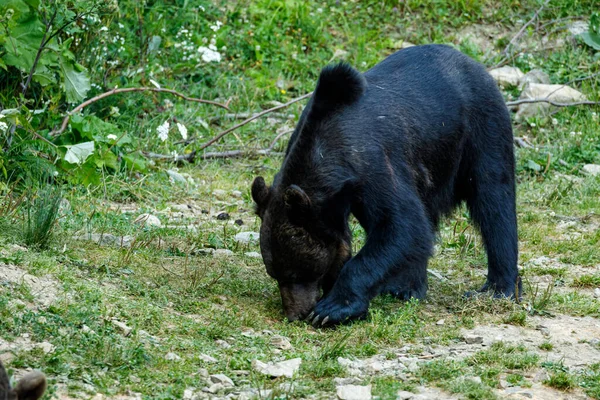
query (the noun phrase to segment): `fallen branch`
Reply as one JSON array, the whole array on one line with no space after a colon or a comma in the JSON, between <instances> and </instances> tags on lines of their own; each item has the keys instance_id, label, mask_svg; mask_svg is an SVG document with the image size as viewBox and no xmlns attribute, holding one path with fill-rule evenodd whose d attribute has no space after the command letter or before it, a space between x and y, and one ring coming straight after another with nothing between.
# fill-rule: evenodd
<instances>
[{"instance_id":1,"label":"fallen branch","mask_svg":"<svg viewBox=\"0 0 600 400\"><path fill-rule=\"evenodd\" d=\"M266 156L268 155L281 156L285 153L277 152L273 152L269 149L262 149L258 150L235 150L220 152L206 152L200 155L195 151L188 154L178 155L171 155L148 152L142 152L148 158L160 161L181 162L185 161L191 163L195 162L196 158L199 158L203 160L214 159L239 158L242 157L249 158L259 156Z\"/></svg>"},{"instance_id":2,"label":"fallen branch","mask_svg":"<svg viewBox=\"0 0 600 400\"><path fill-rule=\"evenodd\" d=\"M565 107L583 105L600 105L600 102L592 101L583 101L567 103L558 102L551 100L547 98L535 98L533 99L523 99L512 101L506 102L506 106L510 107L522 104L535 103L547 103L554 106L559 107Z\"/></svg>"},{"instance_id":3,"label":"fallen branch","mask_svg":"<svg viewBox=\"0 0 600 400\"><path fill-rule=\"evenodd\" d=\"M514 137L513 139L515 143L518 147L525 148L533 148L533 147L526 139L519 137Z\"/></svg>"},{"instance_id":4,"label":"fallen branch","mask_svg":"<svg viewBox=\"0 0 600 400\"><path fill-rule=\"evenodd\" d=\"M174 95L188 101L213 105L229 110L228 104L223 104L218 102L197 98L190 97L171 89L167 89L147 87L137 87L135 88L115 88L109 91L105 92L86 101L79 105L69 112L67 114L64 118L60 128L51 132L49 136L55 136L64 132L70 119L70 117L89 105L102 99L111 96L115 94L133 92L144 92L148 91L152 92L167 93Z\"/></svg>"},{"instance_id":5,"label":"fallen branch","mask_svg":"<svg viewBox=\"0 0 600 400\"><path fill-rule=\"evenodd\" d=\"M267 150L270 151L272 150L279 139L285 135L290 133L294 132L293 128L292 130L287 130L280 133L274 138Z\"/></svg>"},{"instance_id":6,"label":"fallen branch","mask_svg":"<svg viewBox=\"0 0 600 400\"><path fill-rule=\"evenodd\" d=\"M227 134L235 130L264 115L287 107L292 104L307 98L311 96L313 92L311 92L291 100L284 104L270 108L259 113L255 114L251 117L221 132L200 146L198 150L202 150L208 147L220 139Z\"/></svg>"}]
</instances>

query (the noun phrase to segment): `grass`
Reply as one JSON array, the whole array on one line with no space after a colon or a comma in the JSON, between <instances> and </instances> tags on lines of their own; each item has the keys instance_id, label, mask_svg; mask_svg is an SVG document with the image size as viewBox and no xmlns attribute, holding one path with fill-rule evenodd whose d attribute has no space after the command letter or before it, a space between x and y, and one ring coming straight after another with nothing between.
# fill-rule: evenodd
<instances>
[{"instance_id":1,"label":"grass","mask_svg":"<svg viewBox=\"0 0 600 400\"><path fill-rule=\"evenodd\" d=\"M515 123L515 136L527 136L534 147L517 149L518 205L520 252L525 292L522 304L489 298L465 299L461 294L484 283L486 261L480 238L463 208L446 219L440 229L438 250L429 265L445 279L430 275L427 300L404 303L387 296L374 299L368 319L329 330L315 330L301 322L285 323L276 285L266 274L261 260L245 254L259 250L257 244L238 244L234 239L236 232L259 230L249 191L251 181L258 173L270 180L280 167L281 157L202 161L192 165L155 164L146 174L106 171L99 186L64 185L62 195L71 203L71 212L54 223L48 210L33 227L55 227L45 246L25 245L19 230L25 221L23 200L13 192L0 208L0 262L15 265L35 277L49 276L59 286L57 301L49 307L38 307L38 293L24 281L14 282L0 278L0 337L5 341L50 342L53 352L26 346L16 350L8 364L11 368L41 368L50 378L50 393L68 393L76 398L99 393L109 396L137 392L148 398L167 399L182 398L185 389L206 387L199 371L227 374L239 387L273 391L271 397L299 398L332 394L336 378L350 378L352 373L338 363L338 357L363 359L380 354L393 361L400 355L418 360L401 378L380 373L359 375L358 384L373 384L373 394L391 400L398 390L416 391L419 386L432 386L473 399L497 398L500 379L522 387L532 384L529 375L561 344L547 341L532 346L500 342L454 357L437 357L437 351L461 346L463 331L482 326L513 325L522 330L534 329L539 320L554 315L600 317L600 307L589 291L600 284L594 269L600 264L598 220L593 213L600 209L600 178L581 174L581 165L600 162L598 108L560 108L551 116ZM319 68L338 55L364 71L395 50L401 41L450 43L490 66L499 61L503 46L540 5L535 1L498 4L482 0L454 2L313 2L254 1L202 3L207 13L200 15L196 1L177 8L160 2L143 9L135 2L122 2L119 20L105 21L109 33L88 38L89 47L79 48L78 56L92 72L92 81L107 87L144 84L150 76L162 84L203 98L230 99L236 112L266 109L272 101L283 102L313 89ZM176 101L168 108L163 98L135 94L98 102L88 110L128 132L142 150L162 152L193 150L195 145L182 146L172 136L165 144L157 139L154 129L166 119L176 118L187 125L191 136L201 142L234 123L217 110ZM553 83L565 83L597 71L595 55L589 48L569 42L561 48L516 58L513 64L526 71L539 67L549 74ZM304 104L297 104L285 110L293 121L261 119L224 138L213 150L268 146L279 128L292 126ZM218 47L227 46L222 63L198 66L183 59L176 35L182 26L190 30L197 45L212 34L207 21L226 22L217 35ZM547 386L561 390L581 391L600 399L600 367L596 362L577 372L550 368ZM269 379L252 370L252 360L271 361L299 357L304 361L294 379ZM569 16L588 16L593 2L557 0L541 14L542 23ZM489 52L460 37L461 30L474 23L501 27ZM138 15L144 15L144 37L163 35L162 53L139 60ZM106 44L120 62L114 69L91 53ZM132 222L146 211L160 218L162 227L142 227ZM164 170L176 168L194 181L187 184L170 182ZM597 99L596 78L580 82L577 87L591 99ZM126 38L128 54L118 55L109 39L117 33ZM119 238L115 245L99 245L86 239L93 233ZM292 348L281 350L270 343L274 333L288 338ZM354 251L364 242L364 231L353 221ZM219 258L209 252L215 249L230 249L234 255ZM544 166L541 172L528 169L529 160ZM218 212L229 212L230 220L216 220ZM293 393L279 385L294 381ZM528 30L523 40L533 40L537 33ZM217 362L202 361L200 354L211 355ZM127 336L115 321L132 328ZM131 247L120 245L124 237L130 238ZM180 356L179 360L166 359L168 352ZM285 137L274 149L284 151ZM561 222L566 220L575 223L563 229ZM111 114L111 107L119 107L120 115ZM578 179L569 183L561 175Z\"/></svg>"}]
</instances>

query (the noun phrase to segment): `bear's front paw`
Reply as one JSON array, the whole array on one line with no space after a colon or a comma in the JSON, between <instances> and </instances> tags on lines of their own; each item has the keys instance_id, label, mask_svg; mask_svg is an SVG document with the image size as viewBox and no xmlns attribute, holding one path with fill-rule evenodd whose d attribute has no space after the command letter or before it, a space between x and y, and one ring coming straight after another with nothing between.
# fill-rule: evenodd
<instances>
[{"instance_id":1,"label":"bear's front paw","mask_svg":"<svg viewBox=\"0 0 600 400\"><path fill-rule=\"evenodd\" d=\"M328 296L317 304L311 314L305 319L315 327L327 327L347 322L353 319L364 318L368 310L369 302L358 299L353 301L345 300L340 300L332 296Z\"/></svg>"}]
</instances>

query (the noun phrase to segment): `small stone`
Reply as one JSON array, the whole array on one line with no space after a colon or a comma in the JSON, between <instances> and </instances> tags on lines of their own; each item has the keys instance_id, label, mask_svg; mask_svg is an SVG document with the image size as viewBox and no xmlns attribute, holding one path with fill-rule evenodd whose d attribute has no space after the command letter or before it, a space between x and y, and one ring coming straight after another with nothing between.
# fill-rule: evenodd
<instances>
[{"instance_id":1,"label":"small stone","mask_svg":"<svg viewBox=\"0 0 600 400\"><path fill-rule=\"evenodd\" d=\"M547 371L545 370L541 370L534 375L533 380L535 382L540 382L540 383L548 380L550 377Z\"/></svg>"},{"instance_id":2,"label":"small stone","mask_svg":"<svg viewBox=\"0 0 600 400\"><path fill-rule=\"evenodd\" d=\"M216 189L212 191L213 196L214 196L219 199L224 199L227 197L227 193L225 190L217 189Z\"/></svg>"},{"instance_id":3,"label":"small stone","mask_svg":"<svg viewBox=\"0 0 600 400\"><path fill-rule=\"evenodd\" d=\"M201 390L208 393L215 394L225 388L221 383L215 383L209 387L205 387Z\"/></svg>"},{"instance_id":4,"label":"small stone","mask_svg":"<svg viewBox=\"0 0 600 400\"><path fill-rule=\"evenodd\" d=\"M415 398L416 395L414 393L407 391L399 390L397 393L397 400L409 400Z\"/></svg>"},{"instance_id":5,"label":"small stone","mask_svg":"<svg viewBox=\"0 0 600 400\"><path fill-rule=\"evenodd\" d=\"M583 166L582 171L583 172L589 175L596 176L600 175L600 165L594 164L587 164Z\"/></svg>"},{"instance_id":6,"label":"small stone","mask_svg":"<svg viewBox=\"0 0 600 400\"><path fill-rule=\"evenodd\" d=\"M221 212L216 216L217 220L228 220L230 219L230 215L226 212Z\"/></svg>"},{"instance_id":7,"label":"small stone","mask_svg":"<svg viewBox=\"0 0 600 400\"><path fill-rule=\"evenodd\" d=\"M238 219L234 221L235 225L240 226L244 225L244 221L242 219Z\"/></svg>"},{"instance_id":8,"label":"small stone","mask_svg":"<svg viewBox=\"0 0 600 400\"><path fill-rule=\"evenodd\" d=\"M139 376L133 375L129 375L129 380L130 378L131 382L135 383L139 383L141 382L141 378L137 377Z\"/></svg>"},{"instance_id":9,"label":"small stone","mask_svg":"<svg viewBox=\"0 0 600 400\"><path fill-rule=\"evenodd\" d=\"M169 178L174 182L186 184L189 182L187 180L184 176L177 172L173 170L167 170L166 172Z\"/></svg>"},{"instance_id":10,"label":"small stone","mask_svg":"<svg viewBox=\"0 0 600 400\"><path fill-rule=\"evenodd\" d=\"M223 340L219 339L214 342L219 346L223 348L231 348L231 345L227 342Z\"/></svg>"},{"instance_id":11,"label":"small stone","mask_svg":"<svg viewBox=\"0 0 600 400\"><path fill-rule=\"evenodd\" d=\"M229 257L234 255L233 251L226 249L218 249L213 252L213 256L216 257Z\"/></svg>"},{"instance_id":12,"label":"small stone","mask_svg":"<svg viewBox=\"0 0 600 400\"><path fill-rule=\"evenodd\" d=\"M273 362L265 363L258 360L252 360L252 367L257 371L261 373L272 377L276 377L285 376L291 378L294 374L299 368L302 361L301 357L279 362Z\"/></svg>"},{"instance_id":13,"label":"small stone","mask_svg":"<svg viewBox=\"0 0 600 400\"><path fill-rule=\"evenodd\" d=\"M549 75L545 72L539 69L533 69L524 75L520 81L520 85L523 87L529 83L533 83L550 84L550 79Z\"/></svg>"},{"instance_id":14,"label":"small stone","mask_svg":"<svg viewBox=\"0 0 600 400\"><path fill-rule=\"evenodd\" d=\"M172 352L170 352L165 355L165 359L171 361L180 361L181 359L181 357L176 354Z\"/></svg>"},{"instance_id":15,"label":"small stone","mask_svg":"<svg viewBox=\"0 0 600 400\"><path fill-rule=\"evenodd\" d=\"M244 244L257 243L259 239L260 235L259 233L255 232L239 232L234 237L236 242L239 243Z\"/></svg>"},{"instance_id":16,"label":"small stone","mask_svg":"<svg viewBox=\"0 0 600 400\"><path fill-rule=\"evenodd\" d=\"M200 354L199 356L200 360L201 360L208 363L214 363L218 362L218 360L211 356L206 354Z\"/></svg>"},{"instance_id":17,"label":"small stone","mask_svg":"<svg viewBox=\"0 0 600 400\"><path fill-rule=\"evenodd\" d=\"M134 221L134 223L143 227L143 226L147 226L160 227L162 226L161 222L158 217L155 216L151 214L146 213L138 216Z\"/></svg>"},{"instance_id":18,"label":"small stone","mask_svg":"<svg viewBox=\"0 0 600 400\"><path fill-rule=\"evenodd\" d=\"M463 337L464 341L468 344L479 344L483 343L483 337L481 336L469 334Z\"/></svg>"},{"instance_id":19,"label":"small stone","mask_svg":"<svg viewBox=\"0 0 600 400\"><path fill-rule=\"evenodd\" d=\"M237 198L241 198L242 196L242 192L238 190L235 190L231 192L231 196Z\"/></svg>"},{"instance_id":20,"label":"small stone","mask_svg":"<svg viewBox=\"0 0 600 400\"><path fill-rule=\"evenodd\" d=\"M523 72L519 68L508 66L497 68L488 72L492 77L499 85L504 87L513 86L518 86L521 80L524 76Z\"/></svg>"},{"instance_id":21,"label":"small stone","mask_svg":"<svg viewBox=\"0 0 600 400\"><path fill-rule=\"evenodd\" d=\"M440 326L445 324L445 320L443 319L441 319L437 321L436 324L436 325Z\"/></svg>"},{"instance_id":22,"label":"small stone","mask_svg":"<svg viewBox=\"0 0 600 400\"><path fill-rule=\"evenodd\" d=\"M336 59L343 59L347 57L349 53L347 51L340 49L336 49L334 52L333 58Z\"/></svg>"},{"instance_id":23,"label":"small stone","mask_svg":"<svg viewBox=\"0 0 600 400\"><path fill-rule=\"evenodd\" d=\"M111 319L112 324L119 329L124 336L129 336L132 331L133 328L132 328L128 326L124 323L114 319L112 321Z\"/></svg>"},{"instance_id":24,"label":"small stone","mask_svg":"<svg viewBox=\"0 0 600 400\"><path fill-rule=\"evenodd\" d=\"M244 255L251 258L262 258L261 254L257 252L245 252Z\"/></svg>"},{"instance_id":25,"label":"small stone","mask_svg":"<svg viewBox=\"0 0 600 400\"><path fill-rule=\"evenodd\" d=\"M369 400L372 398L371 393L371 385L364 386L354 385L345 385L343 386L338 386L336 389L337 397L341 400Z\"/></svg>"},{"instance_id":26,"label":"small stone","mask_svg":"<svg viewBox=\"0 0 600 400\"><path fill-rule=\"evenodd\" d=\"M210 380L214 383L219 383L223 385L225 387L234 387L235 385L233 381L230 378L223 374L212 374L214 375L210 375Z\"/></svg>"},{"instance_id":27,"label":"small stone","mask_svg":"<svg viewBox=\"0 0 600 400\"><path fill-rule=\"evenodd\" d=\"M194 389L190 388L188 388L184 390L183 399L186 400L192 400L194 395Z\"/></svg>"},{"instance_id":28,"label":"small stone","mask_svg":"<svg viewBox=\"0 0 600 400\"><path fill-rule=\"evenodd\" d=\"M275 335L270 338L270 344L275 347L282 350L289 350L293 348L288 338L279 335Z\"/></svg>"},{"instance_id":29,"label":"small stone","mask_svg":"<svg viewBox=\"0 0 600 400\"><path fill-rule=\"evenodd\" d=\"M518 99L546 99L561 103L568 103L587 100L587 98L579 91L565 85L533 83L527 83ZM537 103L527 103L519 105L517 113L515 117L518 120L546 113L551 109L551 105L543 102Z\"/></svg>"},{"instance_id":30,"label":"small stone","mask_svg":"<svg viewBox=\"0 0 600 400\"><path fill-rule=\"evenodd\" d=\"M46 354L48 354L54 352L55 348L55 346L50 343L46 341L39 343L34 347L36 347L42 349L42 351Z\"/></svg>"}]
</instances>

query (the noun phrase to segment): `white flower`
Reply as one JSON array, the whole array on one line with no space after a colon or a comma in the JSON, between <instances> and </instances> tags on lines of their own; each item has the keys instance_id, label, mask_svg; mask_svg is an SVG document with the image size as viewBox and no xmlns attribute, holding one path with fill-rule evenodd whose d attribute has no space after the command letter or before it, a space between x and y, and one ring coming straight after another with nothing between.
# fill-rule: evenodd
<instances>
[{"instance_id":1,"label":"white flower","mask_svg":"<svg viewBox=\"0 0 600 400\"><path fill-rule=\"evenodd\" d=\"M203 61L206 62L220 62L221 60L221 54L214 50L204 46L199 46L198 51L201 55Z\"/></svg>"},{"instance_id":2,"label":"white flower","mask_svg":"<svg viewBox=\"0 0 600 400\"><path fill-rule=\"evenodd\" d=\"M204 8L201 4L198 8L202 11L204 12L205 10L205 6Z\"/></svg>"},{"instance_id":3,"label":"white flower","mask_svg":"<svg viewBox=\"0 0 600 400\"><path fill-rule=\"evenodd\" d=\"M217 32L220 28L222 25L223 24L219 21L216 21L215 25L211 25L210 28L211 29L215 32Z\"/></svg>"},{"instance_id":4,"label":"white flower","mask_svg":"<svg viewBox=\"0 0 600 400\"><path fill-rule=\"evenodd\" d=\"M156 129L158 134L159 140L160 138L163 142L166 141L168 138L168 134L170 125L168 121L166 121Z\"/></svg>"},{"instance_id":5,"label":"white flower","mask_svg":"<svg viewBox=\"0 0 600 400\"><path fill-rule=\"evenodd\" d=\"M114 134L108 134L107 137L108 140L116 140L117 138L118 137Z\"/></svg>"},{"instance_id":6,"label":"white flower","mask_svg":"<svg viewBox=\"0 0 600 400\"><path fill-rule=\"evenodd\" d=\"M0 121L0 132L6 132L8 128L8 125L4 122Z\"/></svg>"},{"instance_id":7,"label":"white flower","mask_svg":"<svg viewBox=\"0 0 600 400\"><path fill-rule=\"evenodd\" d=\"M108 31L109 29L108 27L104 26L100 28L101 33L103 31Z\"/></svg>"},{"instance_id":8,"label":"white flower","mask_svg":"<svg viewBox=\"0 0 600 400\"><path fill-rule=\"evenodd\" d=\"M181 123L177 123L177 127L183 139L183 140L187 140L188 136L187 134L188 132L187 128L182 124Z\"/></svg>"}]
</instances>

